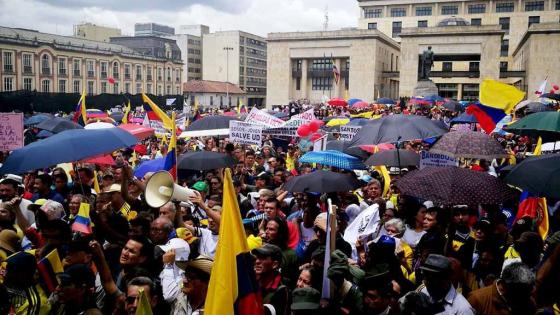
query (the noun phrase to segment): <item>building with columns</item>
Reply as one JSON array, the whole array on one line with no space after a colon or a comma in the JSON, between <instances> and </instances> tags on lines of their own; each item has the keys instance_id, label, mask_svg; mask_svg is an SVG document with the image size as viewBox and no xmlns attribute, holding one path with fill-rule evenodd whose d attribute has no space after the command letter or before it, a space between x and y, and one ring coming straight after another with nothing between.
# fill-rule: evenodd
<instances>
[{"instance_id":1,"label":"building with columns","mask_svg":"<svg viewBox=\"0 0 560 315\"><path fill-rule=\"evenodd\" d=\"M161 56L150 56L118 44L93 41L74 37L57 35L24 29L0 27L0 49L1 57L0 74L1 80L0 91L31 90L50 93L80 93L85 90L90 95L105 93L117 94L124 93L134 94L143 92L160 95L171 94L182 94L181 80L183 63L180 58L172 58L171 53Z\"/></svg>"},{"instance_id":2,"label":"building with columns","mask_svg":"<svg viewBox=\"0 0 560 315\"><path fill-rule=\"evenodd\" d=\"M398 75L390 77L385 75L384 72L394 73L399 71L399 57L400 45L394 40L377 30L344 29L335 31L272 33L268 34L268 43L267 106L286 104L291 101L301 99L307 99L314 103L320 102L326 98L343 97L360 98L368 101L372 101L380 96L397 97L399 93L398 88ZM340 74L340 81L336 84L333 72L333 61Z\"/></svg>"}]
</instances>

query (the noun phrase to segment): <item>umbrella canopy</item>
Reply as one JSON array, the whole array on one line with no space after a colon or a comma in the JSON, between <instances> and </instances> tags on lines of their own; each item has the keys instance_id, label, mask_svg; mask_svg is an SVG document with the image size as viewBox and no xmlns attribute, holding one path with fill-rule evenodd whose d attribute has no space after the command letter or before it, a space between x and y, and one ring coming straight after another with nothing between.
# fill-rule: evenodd
<instances>
[{"instance_id":1,"label":"umbrella canopy","mask_svg":"<svg viewBox=\"0 0 560 315\"><path fill-rule=\"evenodd\" d=\"M352 140L352 146L386 143L393 143L412 140L423 139L439 136L445 134L447 130L439 126L433 121L425 117L413 115L399 115L386 116L372 121L362 127L360 131L356 134Z\"/></svg>"},{"instance_id":2,"label":"umbrella canopy","mask_svg":"<svg viewBox=\"0 0 560 315\"><path fill-rule=\"evenodd\" d=\"M63 118L58 117L54 117L43 121L35 126L38 128L49 131L53 133L57 133L61 132L65 130L74 129L83 129L84 127L70 120Z\"/></svg>"},{"instance_id":3,"label":"umbrella canopy","mask_svg":"<svg viewBox=\"0 0 560 315\"><path fill-rule=\"evenodd\" d=\"M432 102L424 99L422 98L412 98L409 102L414 105L426 105L424 106L432 105Z\"/></svg>"},{"instance_id":4,"label":"umbrella canopy","mask_svg":"<svg viewBox=\"0 0 560 315\"><path fill-rule=\"evenodd\" d=\"M332 127L349 124L350 120L349 118L334 118L332 119L331 119L327 122L326 127Z\"/></svg>"},{"instance_id":5,"label":"umbrella canopy","mask_svg":"<svg viewBox=\"0 0 560 315\"><path fill-rule=\"evenodd\" d=\"M238 121L240 120L235 117L219 115L210 115L202 118L191 123L184 131L197 131L206 130L225 129L229 129L229 122L233 120Z\"/></svg>"},{"instance_id":6,"label":"umbrella canopy","mask_svg":"<svg viewBox=\"0 0 560 315\"><path fill-rule=\"evenodd\" d=\"M361 99L353 98L351 99L349 99L347 103L351 106L358 102L359 102L363 101Z\"/></svg>"},{"instance_id":7,"label":"umbrella canopy","mask_svg":"<svg viewBox=\"0 0 560 315\"><path fill-rule=\"evenodd\" d=\"M352 108L355 109L365 109L370 107L370 104L367 102L363 101L359 101L351 105Z\"/></svg>"},{"instance_id":8,"label":"umbrella canopy","mask_svg":"<svg viewBox=\"0 0 560 315\"><path fill-rule=\"evenodd\" d=\"M546 98L558 101L560 101L560 94L552 93L546 93L539 96L542 98Z\"/></svg>"},{"instance_id":9,"label":"umbrella canopy","mask_svg":"<svg viewBox=\"0 0 560 315\"><path fill-rule=\"evenodd\" d=\"M37 133L36 137L40 139L47 138L55 134L51 132L46 130L42 130Z\"/></svg>"},{"instance_id":10,"label":"umbrella canopy","mask_svg":"<svg viewBox=\"0 0 560 315\"><path fill-rule=\"evenodd\" d=\"M89 118L104 118L109 116L107 113L101 110L97 109L87 109L86 112L86 117Z\"/></svg>"},{"instance_id":11,"label":"umbrella canopy","mask_svg":"<svg viewBox=\"0 0 560 315\"><path fill-rule=\"evenodd\" d=\"M542 103L538 102L531 102L525 106L525 113L528 114L532 113L543 112L552 110L552 108Z\"/></svg>"},{"instance_id":12,"label":"umbrella canopy","mask_svg":"<svg viewBox=\"0 0 560 315\"><path fill-rule=\"evenodd\" d=\"M504 131L520 135L535 137L541 136L544 141L554 141L560 139L560 112L552 111L545 112L542 112L531 114L507 126L503 127Z\"/></svg>"},{"instance_id":13,"label":"umbrella canopy","mask_svg":"<svg viewBox=\"0 0 560 315\"><path fill-rule=\"evenodd\" d=\"M10 173L19 174L32 170L43 168L62 163L82 160L89 157L112 152L118 149L135 145L137 140L133 135L119 128L90 130L86 129L74 129L61 132L41 141L35 142L13 151L0 170L2 174Z\"/></svg>"},{"instance_id":14,"label":"umbrella canopy","mask_svg":"<svg viewBox=\"0 0 560 315\"><path fill-rule=\"evenodd\" d=\"M528 159L516 165L505 179L507 183L528 191L533 194L543 197L556 198L556 199L560 198L560 154L551 154L549 155L539 156Z\"/></svg>"},{"instance_id":15,"label":"umbrella canopy","mask_svg":"<svg viewBox=\"0 0 560 315\"><path fill-rule=\"evenodd\" d=\"M362 183L353 175L319 170L308 174L297 176L291 179L284 184L284 189L291 192L315 192L319 193L342 192L352 191L362 186Z\"/></svg>"},{"instance_id":16,"label":"umbrella canopy","mask_svg":"<svg viewBox=\"0 0 560 315\"><path fill-rule=\"evenodd\" d=\"M460 115L454 118L450 121L451 124L470 123L476 123L478 122L474 115L470 115L466 113L461 113Z\"/></svg>"},{"instance_id":17,"label":"umbrella canopy","mask_svg":"<svg viewBox=\"0 0 560 315\"><path fill-rule=\"evenodd\" d=\"M357 157L361 159L366 159L369 155L364 151L359 148L351 148L349 147L350 143L350 141L342 140L330 140L332 141L328 141L326 146L326 150L332 150L346 153L347 154Z\"/></svg>"},{"instance_id":18,"label":"umbrella canopy","mask_svg":"<svg viewBox=\"0 0 560 315\"><path fill-rule=\"evenodd\" d=\"M160 157L162 158L157 158L155 159L142 162L134 171L134 176L138 178L143 178L146 173L151 172L156 172L162 170L164 170L165 166L165 157Z\"/></svg>"},{"instance_id":19,"label":"umbrella canopy","mask_svg":"<svg viewBox=\"0 0 560 315\"><path fill-rule=\"evenodd\" d=\"M402 167L409 166L418 166L420 161L420 155L414 152L408 150L404 150L390 149L392 150L387 150L376 153L369 157L365 162L366 165L373 166L381 166L379 165L392 166Z\"/></svg>"},{"instance_id":20,"label":"umbrella canopy","mask_svg":"<svg viewBox=\"0 0 560 315\"><path fill-rule=\"evenodd\" d=\"M233 166L235 162L233 158L227 154L209 151L195 151L185 153L179 156L177 165L178 169L199 170L201 171L206 170L216 169Z\"/></svg>"},{"instance_id":21,"label":"umbrella canopy","mask_svg":"<svg viewBox=\"0 0 560 315\"><path fill-rule=\"evenodd\" d=\"M49 119L52 118L52 115L46 114L37 114L23 121L25 126L30 126L38 124L41 122Z\"/></svg>"},{"instance_id":22,"label":"umbrella canopy","mask_svg":"<svg viewBox=\"0 0 560 315\"><path fill-rule=\"evenodd\" d=\"M359 158L350 155L345 153L333 150L326 150L324 151L311 151L302 156L299 160L299 162L306 163L317 163L321 164L349 170L360 169L362 170L367 168L362 162Z\"/></svg>"},{"instance_id":23,"label":"umbrella canopy","mask_svg":"<svg viewBox=\"0 0 560 315\"><path fill-rule=\"evenodd\" d=\"M95 129L106 129L115 128L116 126L110 123L104 122L96 122L88 124L83 128L92 130Z\"/></svg>"},{"instance_id":24,"label":"umbrella canopy","mask_svg":"<svg viewBox=\"0 0 560 315\"><path fill-rule=\"evenodd\" d=\"M115 111L117 112L111 112L109 116L116 121L121 122L124 116L124 113L119 111Z\"/></svg>"},{"instance_id":25,"label":"umbrella canopy","mask_svg":"<svg viewBox=\"0 0 560 315\"><path fill-rule=\"evenodd\" d=\"M452 100L445 102L443 105L443 107L450 111L455 112L462 112L463 110L463 106L458 102L454 100Z\"/></svg>"},{"instance_id":26,"label":"umbrella canopy","mask_svg":"<svg viewBox=\"0 0 560 315\"><path fill-rule=\"evenodd\" d=\"M486 173L457 167L427 167L423 169L410 172L397 181L396 185L403 195L408 195L426 200L430 200L437 204L450 205L468 205L491 204L499 204L513 197L514 193L512 189L501 180Z\"/></svg>"},{"instance_id":27,"label":"umbrella canopy","mask_svg":"<svg viewBox=\"0 0 560 315\"><path fill-rule=\"evenodd\" d=\"M115 165L115 161L114 160L110 154L103 154L105 155L101 155L89 158L81 161L84 163L94 164L103 165Z\"/></svg>"},{"instance_id":28,"label":"umbrella canopy","mask_svg":"<svg viewBox=\"0 0 560 315\"><path fill-rule=\"evenodd\" d=\"M327 103L332 106L341 107L345 107L348 105L347 101L341 98L332 98L334 99L330 99Z\"/></svg>"},{"instance_id":29,"label":"umbrella canopy","mask_svg":"<svg viewBox=\"0 0 560 315\"><path fill-rule=\"evenodd\" d=\"M425 97L424 96L424 100L426 100L432 102L438 102L446 100L442 97L434 94L435 95L429 95Z\"/></svg>"},{"instance_id":30,"label":"umbrella canopy","mask_svg":"<svg viewBox=\"0 0 560 315\"><path fill-rule=\"evenodd\" d=\"M151 136L155 133L154 129L152 128L141 125L133 124L122 124L117 127L129 132L139 139L140 140L142 140Z\"/></svg>"},{"instance_id":31,"label":"umbrella canopy","mask_svg":"<svg viewBox=\"0 0 560 315\"><path fill-rule=\"evenodd\" d=\"M375 103L379 104L390 105L394 105L395 103L396 102L392 99L388 98L379 98Z\"/></svg>"},{"instance_id":32,"label":"umbrella canopy","mask_svg":"<svg viewBox=\"0 0 560 315\"><path fill-rule=\"evenodd\" d=\"M495 139L484 133L472 131L453 131L444 135L434 144L429 152L447 155L456 158L467 158L491 160L497 158L507 157L507 154L504 149Z\"/></svg>"}]
</instances>

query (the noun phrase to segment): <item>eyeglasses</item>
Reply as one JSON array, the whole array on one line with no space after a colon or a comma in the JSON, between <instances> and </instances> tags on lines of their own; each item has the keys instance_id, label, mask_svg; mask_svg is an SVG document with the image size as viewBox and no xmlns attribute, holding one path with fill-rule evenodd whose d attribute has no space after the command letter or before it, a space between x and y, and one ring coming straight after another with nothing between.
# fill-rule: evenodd
<instances>
[{"instance_id":1,"label":"eyeglasses","mask_svg":"<svg viewBox=\"0 0 560 315\"><path fill-rule=\"evenodd\" d=\"M137 301L137 300L139 296L127 296L126 299L126 303L128 304L132 304Z\"/></svg>"}]
</instances>

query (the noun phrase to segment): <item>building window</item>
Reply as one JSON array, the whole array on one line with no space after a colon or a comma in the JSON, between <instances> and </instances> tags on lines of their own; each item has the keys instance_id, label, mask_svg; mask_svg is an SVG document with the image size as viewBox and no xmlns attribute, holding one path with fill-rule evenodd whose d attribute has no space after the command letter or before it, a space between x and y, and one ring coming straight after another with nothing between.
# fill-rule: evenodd
<instances>
[{"instance_id":1,"label":"building window","mask_svg":"<svg viewBox=\"0 0 560 315\"><path fill-rule=\"evenodd\" d=\"M509 34L510 26L510 18L508 17L502 17L500 18L499 19L499 24L501 25L501 29L505 31L506 34Z\"/></svg>"},{"instance_id":2,"label":"building window","mask_svg":"<svg viewBox=\"0 0 560 315\"><path fill-rule=\"evenodd\" d=\"M471 14L482 14L486 12L486 5L484 4L474 4L468 6L468 13Z\"/></svg>"},{"instance_id":3,"label":"building window","mask_svg":"<svg viewBox=\"0 0 560 315\"><path fill-rule=\"evenodd\" d=\"M220 107L223 107L223 96L220 96Z\"/></svg>"},{"instance_id":4,"label":"building window","mask_svg":"<svg viewBox=\"0 0 560 315\"><path fill-rule=\"evenodd\" d=\"M61 75L67 75L67 71L66 60L65 58L58 58L58 74Z\"/></svg>"},{"instance_id":5,"label":"building window","mask_svg":"<svg viewBox=\"0 0 560 315\"><path fill-rule=\"evenodd\" d=\"M312 90L331 90L332 86L332 77L328 76L330 77L316 77L312 78Z\"/></svg>"},{"instance_id":6,"label":"building window","mask_svg":"<svg viewBox=\"0 0 560 315\"><path fill-rule=\"evenodd\" d=\"M102 79L106 79L108 75L108 66L107 62L102 62L100 63L101 77Z\"/></svg>"},{"instance_id":7,"label":"building window","mask_svg":"<svg viewBox=\"0 0 560 315\"><path fill-rule=\"evenodd\" d=\"M393 22L392 25L392 37L398 37L400 35L402 28L402 22Z\"/></svg>"},{"instance_id":8,"label":"building window","mask_svg":"<svg viewBox=\"0 0 560 315\"><path fill-rule=\"evenodd\" d=\"M49 75L51 74L50 57L46 54L44 54L41 59L41 65L42 69L41 73L44 75ZM49 84L49 91L50 89L50 82Z\"/></svg>"},{"instance_id":9,"label":"building window","mask_svg":"<svg viewBox=\"0 0 560 315\"><path fill-rule=\"evenodd\" d=\"M125 84L124 93L128 93L132 92L130 90L130 83L126 82Z\"/></svg>"},{"instance_id":10,"label":"building window","mask_svg":"<svg viewBox=\"0 0 560 315\"><path fill-rule=\"evenodd\" d=\"M422 20L418 21L418 26L419 28L423 28L428 27L428 21L426 20Z\"/></svg>"},{"instance_id":11,"label":"building window","mask_svg":"<svg viewBox=\"0 0 560 315\"><path fill-rule=\"evenodd\" d=\"M114 62L113 65L113 77L114 79L118 79L119 77L119 64L116 62Z\"/></svg>"},{"instance_id":12,"label":"building window","mask_svg":"<svg viewBox=\"0 0 560 315\"><path fill-rule=\"evenodd\" d=\"M81 93L80 82L79 80L74 80L73 83L73 93L79 93L77 94Z\"/></svg>"},{"instance_id":13,"label":"building window","mask_svg":"<svg viewBox=\"0 0 560 315\"><path fill-rule=\"evenodd\" d=\"M529 1L525 3L525 11L544 11L544 1Z\"/></svg>"},{"instance_id":14,"label":"building window","mask_svg":"<svg viewBox=\"0 0 560 315\"><path fill-rule=\"evenodd\" d=\"M368 29L377 29L377 23L375 22L373 23L368 23Z\"/></svg>"},{"instance_id":15,"label":"building window","mask_svg":"<svg viewBox=\"0 0 560 315\"><path fill-rule=\"evenodd\" d=\"M142 84L140 83L136 83L136 94L138 94L142 93Z\"/></svg>"},{"instance_id":16,"label":"building window","mask_svg":"<svg viewBox=\"0 0 560 315\"><path fill-rule=\"evenodd\" d=\"M443 62L442 65L442 71L445 72L449 72L453 71L452 66L452 62Z\"/></svg>"},{"instance_id":17,"label":"building window","mask_svg":"<svg viewBox=\"0 0 560 315\"><path fill-rule=\"evenodd\" d=\"M119 82L118 84L117 82L113 84L113 93L115 94L119 94Z\"/></svg>"},{"instance_id":18,"label":"building window","mask_svg":"<svg viewBox=\"0 0 560 315\"><path fill-rule=\"evenodd\" d=\"M148 83L146 86L146 92L149 94L153 93L152 92L152 84Z\"/></svg>"},{"instance_id":19,"label":"building window","mask_svg":"<svg viewBox=\"0 0 560 315\"><path fill-rule=\"evenodd\" d=\"M425 7L416 7L416 16L431 16L432 14L432 8L431 6L427 6Z\"/></svg>"},{"instance_id":20,"label":"building window","mask_svg":"<svg viewBox=\"0 0 560 315\"><path fill-rule=\"evenodd\" d=\"M147 67L147 80L150 81L152 80L152 67Z\"/></svg>"},{"instance_id":21,"label":"building window","mask_svg":"<svg viewBox=\"0 0 560 315\"><path fill-rule=\"evenodd\" d=\"M301 78L297 77L299 78L296 78L296 90L298 90L298 92L301 88Z\"/></svg>"},{"instance_id":22,"label":"building window","mask_svg":"<svg viewBox=\"0 0 560 315\"><path fill-rule=\"evenodd\" d=\"M125 64L124 67L124 79L131 79L131 68L130 64Z\"/></svg>"},{"instance_id":23,"label":"building window","mask_svg":"<svg viewBox=\"0 0 560 315\"><path fill-rule=\"evenodd\" d=\"M66 80L59 80L58 83L58 92L61 93L66 93Z\"/></svg>"},{"instance_id":24,"label":"building window","mask_svg":"<svg viewBox=\"0 0 560 315\"><path fill-rule=\"evenodd\" d=\"M163 72L162 68L158 68L158 81L161 81L162 79L162 72Z\"/></svg>"},{"instance_id":25,"label":"building window","mask_svg":"<svg viewBox=\"0 0 560 315\"><path fill-rule=\"evenodd\" d=\"M472 72L477 72L481 71L479 69L479 62L469 62L469 71Z\"/></svg>"},{"instance_id":26,"label":"building window","mask_svg":"<svg viewBox=\"0 0 560 315\"><path fill-rule=\"evenodd\" d=\"M171 95L171 87L172 86L168 85L166 87L166 95Z\"/></svg>"},{"instance_id":27,"label":"building window","mask_svg":"<svg viewBox=\"0 0 560 315\"><path fill-rule=\"evenodd\" d=\"M482 22L481 24L482 19L480 18L474 18L472 19L471 20L471 25L474 26L481 26Z\"/></svg>"},{"instance_id":28,"label":"building window","mask_svg":"<svg viewBox=\"0 0 560 315\"><path fill-rule=\"evenodd\" d=\"M404 8L391 8L391 17L402 17L406 16L406 9Z\"/></svg>"},{"instance_id":29,"label":"building window","mask_svg":"<svg viewBox=\"0 0 560 315\"><path fill-rule=\"evenodd\" d=\"M137 82L138 80L142 80L142 66L140 65L136 65L136 78Z\"/></svg>"},{"instance_id":30,"label":"building window","mask_svg":"<svg viewBox=\"0 0 560 315\"><path fill-rule=\"evenodd\" d=\"M10 73L14 72L13 59L13 53L11 52L4 52L3 55L3 66L4 72L8 72Z\"/></svg>"},{"instance_id":31,"label":"building window","mask_svg":"<svg viewBox=\"0 0 560 315\"><path fill-rule=\"evenodd\" d=\"M507 39L503 39L501 45L500 55L503 57L507 57L508 56L509 48L509 40Z\"/></svg>"},{"instance_id":32,"label":"building window","mask_svg":"<svg viewBox=\"0 0 560 315\"><path fill-rule=\"evenodd\" d=\"M32 89L32 78L24 78L23 81L23 88L24 90L31 91Z\"/></svg>"},{"instance_id":33,"label":"building window","mask_svg":"<svg viewBox=\"0 0 560 315\"><path fill-rule=\"evenodd\" d=\"M443 5L441 9L441 15L457 15L458 13L458 6L456 5Z\"/></svg>"},{"instance_id":34,"label":"building window","mask_svg":"<svg viewBox=\"0 0 560 315\"><path fill-rule=\"evenodd\" d=\"M180 74L181 73L179 69L177 69L175 70L176 78L176 82L180 82L181 81Z\"/></svg>"},{"instance_id":35,"label":"building window","mask_svg":"<svg viewBox=\"0 0 560 315\"><path fill-rule=\"evenodd\" d=\"M213 96L210 96L210 105L213 106L214 104L213 100Z\"/></svg>"},{"instance_id":36,"label":"building window","mask_svg":"<svg viewBox=\"0 0 560 315\"><path fill-rule=\"evenodd\" d=\"M41 91L44 93L50 93L50 80L43 80L41 83Z\"/></svg>"},{"instance_id":37,"label":"building window","mask_svg":"<svg viewBox=\"0 0 560 315\"><path fill-rule=\"evenodd\" d=\"M167 67L166 75L167 81L171 81L171 68L169 67Z\"/></svg>"},{"instance_id":38,"label":"building window","mask_svg":"<svg viewBox=\"0 0 560 315\"><path fill-rule=\"evenodd\" d=\"M555 6L555 10L560 10L560 0L556 0Z\"/></svg>"},{"instance_id":39,"label":"building window","mask_svg":"<svg viewBox=\"0 0 560 315\"><path fill-rule=\"evenodd\" d=\"M540 22L540 16L530 16L528 19L528 27L529 27L534 24L539 24Z\"/></svg>"},{"instance_id":40,"label":"building window","mask_svg":"<svg viewBox=\"0 0 560 315\"><path fill-rule=\"evenodd\" d=\"M31 54L23 54L22 57L22 59L23 73L30 74L33 72L33 55Z\"/></svg>"},{"instance_id":41,"label":"building window","mask_svg":"<svg viewBox=\"0 0 560 315\"><path fill-rule=\"evenodd\" d=\"M88 60L86 61L87 73L88 77L91 78L95 76L95 62L92 60Z\"/></svg>"},{"instance_id":42,"label":"building window","mask_svg":"<svg viewBox=\"0 0 560 315\"><path fill-rule=\"evenodd\" d=\"M157 93L160 97L162 94L162 87L163 86L159 85L157 87Z\"/></svg>"},{"instance_id":43,"label":"building window","mask_svg":"<svg viewBox=\"0 0 560 315\"><path fill-rule=\"evenodd\" d=\"M507 72L508 70L508 62L506 61L501 61L500 64L500 71L503 72Z\"/></svg>"},{"instance_id":44,"label":"building window","mask_svg":"<svg viewBox=\"0 0 560 315\"><path fill-rule=\"evenodd\" d=\"M9 92L9 91L13 91L13 80L15 80L11 77L4 77L4 91Z\"/></svg>"},{"instance_id":45,"label":"building window","mask_svg":"<svg viewBox=\"0 0 560 315\"><path fill-rule=\"evenodd\" d=\"M80 60L78 59L73 59L73 76L79 76L81 75L80 68Z\"/></svg>"},{"instance_id":46,"label":"building window","mask_svg":"<svg viewBox=\"0 0 560 315\"><path fill-rule=\"evenodd\" d=\"M87 84L87 91L88 95L93 95L95 93L94 88L94 81L88 81Z\"/></svg>"},{"instance_id":47,"label":"building window","mask_svg":"<svg viewBox=\"0 0 560 315\"><path fill-rule=\"evenodd\" d=\"M382 9L380 8L365 8L364 11L364 18L378 18L382 17Z\"/></svg>"},{"instance_id":48,"label":"building window","mask_svg":"<svg viewBox=\"0 0 560 315\"><path fill-rule=\"evenodd\" d=\"M101 93L107 93L107 82L101 82Z\"/></svg>"},{"instance_id":49,"label":"building window","mask_svg":"<svg viewBox=\"0 0 560 315\"><path fill-rule=\"evenodd\" d=\"M499 13L514 12L514 3L512 2L505 2L501 3L497 3L496 6L496 12Z\"/></svg>"}]
</instances>

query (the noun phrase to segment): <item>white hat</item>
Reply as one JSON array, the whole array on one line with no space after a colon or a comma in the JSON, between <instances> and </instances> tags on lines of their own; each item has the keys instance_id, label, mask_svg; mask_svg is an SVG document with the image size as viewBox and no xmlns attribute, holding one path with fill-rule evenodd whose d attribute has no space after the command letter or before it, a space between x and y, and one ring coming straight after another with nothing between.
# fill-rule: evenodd
<instances>
[{"instance_id":1,"label":"white hat","mask_svg":"<svg viewBox=\"0 0 560 315\"><path fill-rule=\"evenodd\" d=\"M190 247L188 243L184 240L180 238L172 238L164 245L159 245L158 247L165 252L167 252L171 250L175 250L175 261L187 261L190 254Z\"/></svg>"},{"instance_id":2,"label":"white hat","mask_svg":"<svg viewBox=\"0 0 560 315\"><path fill-rule=\"evenodd\" d=\"M423 203L423 204L426 208L427 209L433 208L434 207L434 203L432 201L428 200Z\"/></svg>"},{"instance_id":3,"label":"white hat","mask_svg":"<svg viewBox=\"0 0 560 315\"><path fill-rule=\"evenodd\" d=\"M60 203L53 200L48 200L39 208L46 213L49 221L54 220L61 219L64 215L65 214L63 205Z\"/></svg>"},{"instance_id":4,"label":"white hat","mask_svg":"<svg viewBox=\"0 0 560 315\"><path fill-rule=\"evenodd\" d=\"M394 204L391 200L387 200L386 203L386 209L390 209L395 210L395 206Z\"/></svg>"}]
</instances>

